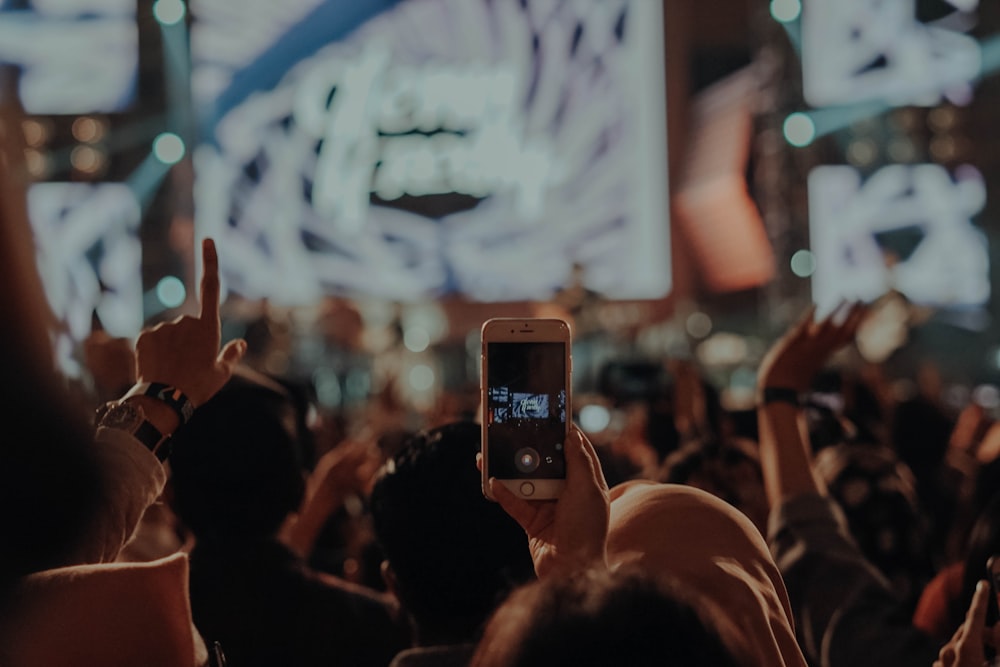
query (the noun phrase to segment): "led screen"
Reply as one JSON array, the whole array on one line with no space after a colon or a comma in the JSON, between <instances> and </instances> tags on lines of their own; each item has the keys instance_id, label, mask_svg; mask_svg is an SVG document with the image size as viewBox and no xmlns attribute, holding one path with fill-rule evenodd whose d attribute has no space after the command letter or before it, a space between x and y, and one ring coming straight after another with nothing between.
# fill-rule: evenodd
<instances>
[{"instance_id":1,"label":"led screen","mask_svg":"<svg viewBox=\"0 0 1000 667\"><path fill-rule=\"evenodd\" d=\"M200 234L214 236L226 250L222 268L228 287L240 295L290 304L305 303L330 293L413 301L453 294L480 301L550 299L581 268L585 286L610 298L658 298L670 291L662 18L660 3L632 0L549 3L508 0L430 0L293 3L280 12L265 2L193 1L192 84L202 135L194 156L196 220Z\"/></svg>"},{"instance_id":2,"label":"led screen","mask_svg":"<svg viewBox=\"0 0 1000 667\"><path fill-rule=\"evenodd\" d=\"M138 67L138 32L135 0L33 0L24 8L16 10L0 1L0 64L16 68L18 75L17 95L27 114L111 113L124 110L135 102Z\"/></svg>"}]
</instances>

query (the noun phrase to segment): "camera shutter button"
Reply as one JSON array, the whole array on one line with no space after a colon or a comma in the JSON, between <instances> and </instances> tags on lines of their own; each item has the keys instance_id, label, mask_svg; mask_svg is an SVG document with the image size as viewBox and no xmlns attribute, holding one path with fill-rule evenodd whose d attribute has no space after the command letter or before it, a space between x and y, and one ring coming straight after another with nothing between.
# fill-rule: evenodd
<instances>
[{"instance_id":1,"label":"camera shutter button","mask_svg":"<svg viewBox=\"0 0 1000 667\"><path fill-rule=\"evenodd\" d=\"M530 496L534 494L535 490L533 483L529 482L523 482L520 486L520 491L523 496Z\"/></svg>"}]
</instances>

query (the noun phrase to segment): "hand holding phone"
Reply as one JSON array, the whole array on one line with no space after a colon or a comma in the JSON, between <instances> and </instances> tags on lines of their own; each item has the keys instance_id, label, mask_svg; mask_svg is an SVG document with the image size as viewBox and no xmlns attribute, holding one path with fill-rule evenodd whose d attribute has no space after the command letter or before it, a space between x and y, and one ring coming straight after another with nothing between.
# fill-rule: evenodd
<instances>
[{"instance_id":1,"label":"hand holding phone","mask_svg":"<svg viewBox=\"0 0 1000 667\"><path fill-rule=\"evenodd\" d=\"M491 477L521 498L550 499L558 497L565 485L566 466L564 449L571 421L571 339L569 325L562 320L542 318L513 319L495 318L484 323L482 329L481 403L483 407L482 430L482 489L487 498L496 499L488 482Z\"/></svg>"},{"instance_id":2,"label":"hand holding phone","mask_svg":"<svg viewBox=\"0 0 1000 667\"><path fill-rule=\"evenodd\" d=\"M540 578L555 574L568 574L592 567L607 568L607 541L610 513L609 490L596 452L584 433L574 426L566 443L566 486L558 500L542 501L524 500L495 478L488 480L488 485L500 505L526 532L535 569Z\"/></svg>"}]
</instances>

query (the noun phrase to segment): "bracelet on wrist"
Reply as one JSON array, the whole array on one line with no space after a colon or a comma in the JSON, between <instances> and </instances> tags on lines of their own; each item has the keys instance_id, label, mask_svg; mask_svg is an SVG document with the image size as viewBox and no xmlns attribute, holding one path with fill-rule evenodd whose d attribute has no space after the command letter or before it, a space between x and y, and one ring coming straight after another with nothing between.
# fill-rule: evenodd
<instances>
[{"instance_id":1,"label":"bracelet on wrist","mask_svg":"<svg viewBox=\"0 0 1000 667\"><path fill-rule=\"evenodd\" d=\"M104 404L97 409L95 416L95 425L98 429L103 428L117 429L129 434L140 442L155 455L160 462L164 462L170 454L170 441L169 436L165 436L153 423L148 420L141 406L123 401L117 402L113 401Z\"/></svg>"},{"instance_id":2,"label":"bracelet on wrist","mask_svg":"<svg viewBox=\"0 0 1000 667\"><path fill-rule=\"evenodd\" d=\"M787 387L763 387L759 393L757 403L761 406L778 402L787 403L797 407L801 407L802 403L799 390Z\"/></svg>"},{"instance_id":3,"label":"bracelet on wrist","mask_svg":"<svg viewBox=\"0 0 1000 667\"><path fill-rule=\"evenodd\" d=\"M184 393L172 386L162 383L137 383L126 393L122 400L135 396L148 396L164 402L176 412L182 425L189 421L194 412L194 406Z\"/></svg>"}]
</instances>

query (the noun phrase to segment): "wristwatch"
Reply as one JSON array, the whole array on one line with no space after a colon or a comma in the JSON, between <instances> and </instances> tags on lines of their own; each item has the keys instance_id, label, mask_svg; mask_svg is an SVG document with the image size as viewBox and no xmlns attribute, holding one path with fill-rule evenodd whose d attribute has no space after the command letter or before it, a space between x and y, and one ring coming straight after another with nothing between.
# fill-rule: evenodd
<instances>
[{"instance_id":1,"label":"wristwatch","mask_svg":"<svg viewBox=\"0 0 1000 667\"><path fill-rule=\"evenodd\" d=\"M147 419L142 407L133 402L126 401L108 402L98 410L97 419L97 427L112 428L125 431L140 441L162 462L166 460L169 454L169 440Z\"/></svg>"}]
</instances>

